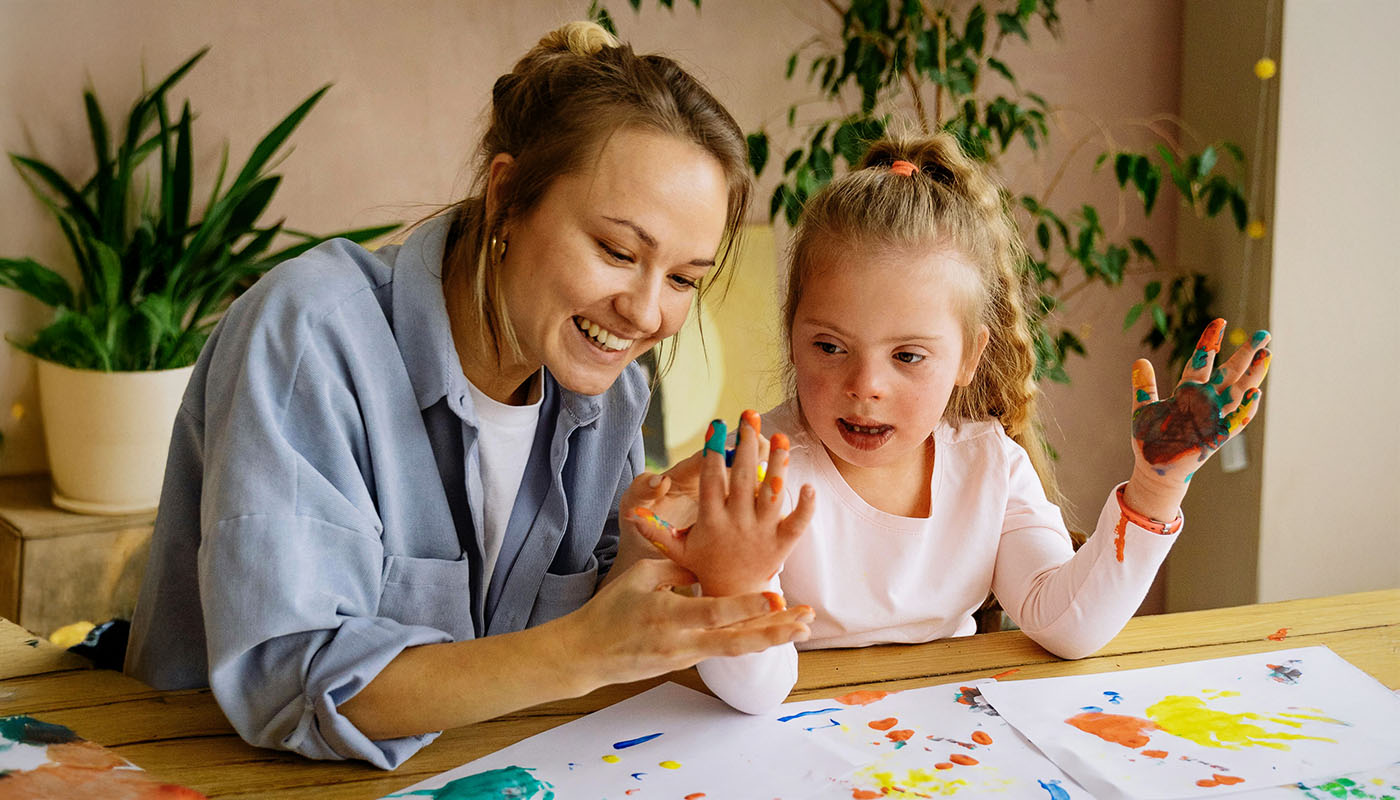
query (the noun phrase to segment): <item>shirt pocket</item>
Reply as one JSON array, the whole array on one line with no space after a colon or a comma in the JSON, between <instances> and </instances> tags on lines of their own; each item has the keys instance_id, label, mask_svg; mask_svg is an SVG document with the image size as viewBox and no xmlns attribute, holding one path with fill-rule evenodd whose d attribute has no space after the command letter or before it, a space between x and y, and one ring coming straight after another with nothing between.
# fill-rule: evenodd
<instances>
[{"instance_id":1,"label":"shirt pocket","mask_svg":"<svg viewBox=\"0 0 1400 800\"><path fill-rule=\"evenodd\" d=\"M591 555L582 572L567 574L544 573L538 593L526 627L532 627L560 617L579 608L591 598L595 591L598 573L598 562L596 556Z\"/></svg>"},{"instance_id":2,"label":"shirt pocket","mask_svg":"<svg viewBox=\"0 0 1400 800\"><path fill-rule=\"evenodd\" d=\"M403 624L427 626L445 632L455 640L474 639L470 562L465 557L454 560L412 557L392 555L384 558L384 575L378 613Z\"/></svg>"}]
</instances>

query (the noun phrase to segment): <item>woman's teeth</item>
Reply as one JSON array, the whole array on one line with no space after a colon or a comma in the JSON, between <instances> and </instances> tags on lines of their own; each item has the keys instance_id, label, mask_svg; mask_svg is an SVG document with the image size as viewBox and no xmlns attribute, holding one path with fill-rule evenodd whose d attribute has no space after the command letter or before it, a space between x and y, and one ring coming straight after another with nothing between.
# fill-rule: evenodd
<instances>
[{"instance_id":1,"label":"woman's teeth","mask_svg":"<svg viewBox=\"0 0 1400 800\"><path fill-rule=\"evenodd\" d=\"M580 316L574 316L575 326L602 347L607 350L618 351L626 349L632 346L634 340L622 339L607 331L597 324Z\"/></svg>"}]
</instances>

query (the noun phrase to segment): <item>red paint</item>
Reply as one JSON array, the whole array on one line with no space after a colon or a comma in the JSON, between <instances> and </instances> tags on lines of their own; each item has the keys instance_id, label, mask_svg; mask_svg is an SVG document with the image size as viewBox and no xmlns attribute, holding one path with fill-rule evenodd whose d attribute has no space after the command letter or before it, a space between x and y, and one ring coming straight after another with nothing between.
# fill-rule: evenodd
<instances>
[{"instance_id":1,"label":"red paint","mask_svg":"<svg viewBox=\"0 0 1400 800\"><path fill-rule=\"evenodd\" d=\"M1085 712L1065 720L1068 724L1108 741L1117 743L1135 749L1147 745L1150 740L1146 732L1160 730L1159 726L1149 720L1122 715L1109 714L1101 712Z\"/></svg>"},{"instance_id":2,"label":"red paint","mask_svg":"<svg viewBox=\"0 0 1400 800\"><path fill-rule=\"evenodd\" d=\"M893 742L906 741L914 735L914 731L912 730L903 729L889 732L886 736L886 738Z\"/></svg>"},{"instance_id":3,"label":"red paint","mask_svg":"<svg viewBox=\"0 0 1400 800\"><path fill-rule=\"evenodd\" d=\"M1169 755L1166 751L1149 749L1141 751L1141 755L1152 758L1165 758Z\"/></svg>"},{"instance_id":4,"label":"red paint","mask_svg":"<svg viewBox=\"0 0 1400 800\"><path fill-rule=\"evenodd\" d=\"M860 789L854 789L852 793L852 797L855 800L872 800L883 796L883 792Z\"/></svg>"},{"instance_id":5,"label":"red paint","mask_svg":"<svg viewBox=\"0 0 1400 800\"><path fill-rule=\"evenodd\" d=\"M1244 782L1243 778L1235 776L1228 776L1217 774L1213 774L1211 779L1202 779L1197 781L1196 785L1203 787L1212 787L1226 785L1232 785Z\"/></svg>"},{"instance_id":6,"label":"red paint","mask_svg":"<svg viewBox=\"0 0 1400 800\"><path fill-rule=\"evenodd\" d=\"M1288 627L1284 627L1267 636L1268 639L1274 641L1281 641L1285 640L1290 629Z\"/></svg>"},{"instance_id":7,"label":"red paint","mask_svg":"<svg viewBox=\"0 0 1400 800\"><path fill-rule=\"evenodd\" d=\"M889 695L889 692L874 690L859 690L834 698L834 701L848 706L855 705L865 706L883 699Z\"/></svg>"},{"instance_id":8,"label":"red paint","mask_svg":"<svg viewBox=\"0 0 1400 800\"><path fill-rule=\"evenodd\" d=\"M875 720L868 723L869 727L876 730L887 731L894 727L898 722L897 718L892 717L879 720Z\"/></svg>"},{"instance_id":9,"label":"red paint","mask_svg":"<svg viewBox=\"0 0 1400 800\"><path fill-rule=\"evenodd\" d=\"M976 765L979 763L977 759L958 753L949 755L948 759L956 764L967 766Z\"/></svg>"},{"instance_id":10,"label":"red paint","mask_svg":"<svg viewBox=\"0 0 1400 800\"><path fill-rule=\"evenodd\" d=\"M1000 679L1020 671L1020 668L1013 668L992 676L993 679Z\"/></svg>"},{"instance_id":11,"label":"red paint","mask_svg":"<svg viewBox=\"0 0 1400 800\"><path fill-rule=\"evenodd\" d=\"M942 770L946 770L954 768L954 764L947 762L939 762L934 765L935 769Z\"/></svg>"},{"instance_id":12,"label":"red paint","mask_svg":"<svg viewBox=\"0 0 1400 800\"><path fill-rule=\"evenodd\" d=\"M972 732L971 736L972 740L977 743L983 745L988 745L992 744L993 740L988 734L983 731L980 730Z\"/></svg>"}]
</instances>

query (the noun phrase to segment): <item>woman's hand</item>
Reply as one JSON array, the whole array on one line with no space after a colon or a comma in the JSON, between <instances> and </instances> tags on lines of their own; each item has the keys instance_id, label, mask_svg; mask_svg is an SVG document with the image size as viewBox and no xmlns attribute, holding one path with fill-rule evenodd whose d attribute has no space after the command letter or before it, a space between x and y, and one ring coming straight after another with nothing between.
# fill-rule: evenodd
<instances>
[{"instance_id":1,"label":"woman's hand","mask_svg":"<svg viewBox=\"0 0 1400 800\"><path fill-rule=\"evenodd\" d=\"M563 654L579 663L587 684L577 688L585 692L602 685L639 680L690 666L709 657L741 655L808 638L811 607L783 608L765 593L747 593L724 597L692 597L672 592L672 588L694 584L695 576L667 559L646 559L635 564L599 592L580 609L550 624L565 625Z\"/></svg>"},{"instance_id":2,"label":"woman's hand","mask_svg":"<svg viewBox=\"0 0 1400 800\"><path fill-rule=\"evenodd\" d=\"M780 433L772 437L765 479L758 481L761 419L754 411L743 412L732 470L725 467L725 425L719 419L711 424L699 472L699 506L694 525L685 526L647 506L633 509L630 516L636 530L673 561L697 576L705 595L723 596L764 590L780 568L810 520L814 507L813 489L804 485L796 508L785 517L782 513L782 489L789 461L787 437Z\"/></svg>"},{"instance_id":3,"label":"woman's hand","mask_svg":"<svg viewBox=\"0 0 1400 800\"><path fill-rule=\"evenodd\" d=\"M1267 347L1270 337L1267 331L1256 332L1249 344L1238 349L1222 366L1213 369L1221 344L1226 320L1216 319L1206 328L1172 395L1159 401L1152 364L1143 358L1134 363L1132 375L1134 394L1132 434L1135 461L1134 472L1125 490L1124 502L1135 511L1164 522L1174 517L1192 476L1210 456L1247 426L1257 409L1262 394L1259 388L1267 371L1271 355Z\"/></svg>"}]
</instances>

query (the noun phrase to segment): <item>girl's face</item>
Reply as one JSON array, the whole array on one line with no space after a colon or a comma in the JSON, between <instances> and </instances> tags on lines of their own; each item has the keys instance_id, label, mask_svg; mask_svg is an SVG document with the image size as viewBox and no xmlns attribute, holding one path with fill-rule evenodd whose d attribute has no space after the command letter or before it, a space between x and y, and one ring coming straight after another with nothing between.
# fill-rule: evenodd
<instances>
[{"instance_id":1,"label":"girl's face","mask_svg":"<svg viewBox=\"0 0 1400 800\"><path fill-rule=\"evenodd\" d=\"M925 443L943 415L953 387L969 384L988 335L983 327L974 343L964 342L961 306L975 280L975 271L959 253L949 248L869 252L832 246L812 264L794 313L791 342L798 395L806 422L823 443L839 469L904 469L924 465Z\"/></svg>"},{"instance_id":2,"label":"girl's face","mask_svg":"<svg viewBox=\"0 0 1400 800\"><path fill-rule=\"evenodd\" d=\"M591 167L555 179L532 212L504 224L508 245L503 266L504 298L527 362L509 371L521 373L517 386L542 364L567 389L587 395L601 394L610 387L627 364L680 329L696 293L696 284L712 267L725 227L729 189L720 163L695 143L647 130L623 129L612 135Z\"/></svg>"}]
</instances>

